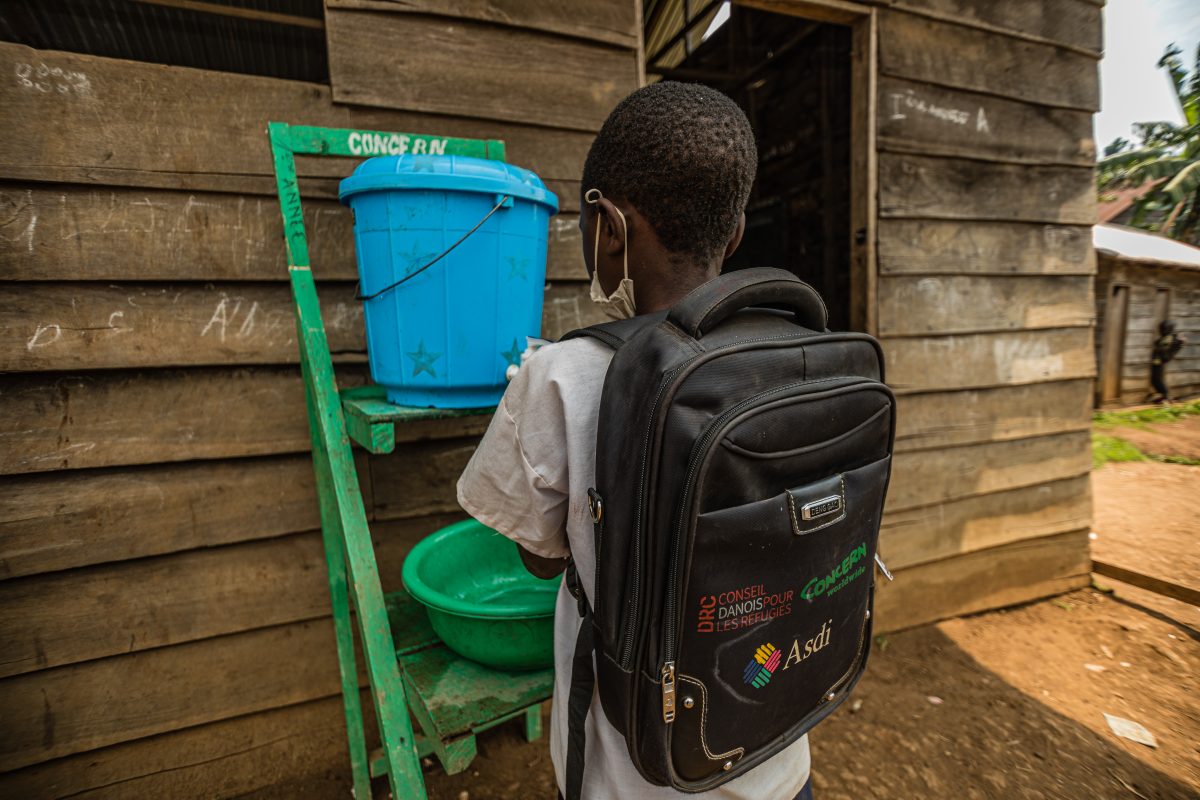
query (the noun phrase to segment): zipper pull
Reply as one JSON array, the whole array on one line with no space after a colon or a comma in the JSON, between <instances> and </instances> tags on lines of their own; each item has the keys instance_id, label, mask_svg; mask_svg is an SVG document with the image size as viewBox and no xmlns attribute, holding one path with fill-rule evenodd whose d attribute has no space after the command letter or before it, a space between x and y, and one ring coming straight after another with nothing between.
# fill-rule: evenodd
<instances>
[{"instance_id":1,"label":"zipper pull","mask_svg":"<svg viewBox=\"0 0 1200 800\"><path fill-rule=\"evenodd\" d=\"M673 723L675 716L676 689L675 682L675 662L666 662L663 667L661 675L662 687L662 714L664 723Z\"/></svg>"},{"instance_id":2,"label":"zipper pull","mask_svg":"<svg viewBox=\"0 0 1200 800\"><path fill-rule=\"evenodd\" d=\"M879 570L889 582L893 581L894 577L885 564L878 552L877 551L874 557L876 566Z\"/></svg>"}]
</instances>

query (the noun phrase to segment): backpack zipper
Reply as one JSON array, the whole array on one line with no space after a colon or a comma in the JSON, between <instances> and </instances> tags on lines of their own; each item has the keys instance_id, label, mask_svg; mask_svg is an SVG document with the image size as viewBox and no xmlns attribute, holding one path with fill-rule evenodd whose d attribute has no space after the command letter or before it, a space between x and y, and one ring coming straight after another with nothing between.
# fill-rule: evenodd
<instances>
[{"instance_id":1,"label":"backpack zipper","mask_svg":"<svg viewBox=\"0 0 1200 800\"><path fill-rule=\"evenodd\" d=\"M622 668L628 669L631 658L636 629L634 618L638 615L640 588L641 558L641 534L645 489L645 475L656 414L663 395L677 373L701 355L697 354L671 370L663 377L650 412L647 430L642 443L642 456L639 474L639 491L637 496L634 536L631 544L632 552L630 561L632 565L628 609L625 616L619 662ZM597 585L599 585L599 559L597 565Z\"/></svg>"},{"instance_id":2,"label":"backpack zipper","mask_svg":"<svg viewBox=\"0 0 1200 800\"><path fill-rule=\"evenodd\" d=\"M664 629L663 641L662 694L663 721L668 724L674 720L675 693L674 678L677 646L678 582L679 563L682 559L683 529L689 520L696 473L714 438L731 418L767 398L800 387L840 380L847 381L836 388L848 388L856 385L877 383L871 379L857 378L843 379L835 378L795 382L767 390L744 400L724 411L709 423L693 449L685 479L683 496L679 508L679 514L668 548L670 555L663 617Z\"/></svg>"}]
</instances>

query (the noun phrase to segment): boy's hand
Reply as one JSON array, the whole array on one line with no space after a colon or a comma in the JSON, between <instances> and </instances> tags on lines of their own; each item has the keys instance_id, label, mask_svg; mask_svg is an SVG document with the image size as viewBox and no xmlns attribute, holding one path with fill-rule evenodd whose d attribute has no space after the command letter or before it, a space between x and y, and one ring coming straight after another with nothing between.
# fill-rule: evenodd
<instances>
[{"instance_id":1,"label":"boy's hand","mask_svg":"<svg viewBox=\"0 0 1200 800\"><path fill-rule=\"evenodd\" d=\"M517 544L517 546L522 562L527 570L536 577L544 579L553 578L565 571L569 558L548 558L534 554Z\"/></svg>"}]
</instances>

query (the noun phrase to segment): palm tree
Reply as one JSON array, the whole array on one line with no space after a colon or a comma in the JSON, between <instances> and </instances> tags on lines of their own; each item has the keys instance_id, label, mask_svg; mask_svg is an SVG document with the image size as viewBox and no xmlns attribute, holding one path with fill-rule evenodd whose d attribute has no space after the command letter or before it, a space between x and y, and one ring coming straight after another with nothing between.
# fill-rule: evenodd
<instances>
[{"instance_id":1,"label":"palm tree","mask_svg":"<svg viewBox=\"0 0 1200 800\"><path fill-rule=\"evenodd\" d=\"M1200 46L1198 46L1191 75L1183 66L1180 49L1171 44L1157 64L1168 71L1185 120L1183 127L1167 122L1136 123L1133 130L1142 142L1135 148L1126 140L1118 139L1105 149L1105 157L1098 162L1098 182L1102 200L1107 191L1136 188L1138 192L1130 221L1131 225L1154 231L1194 244L1200 244Z\"/></svg>"}]
</instances>

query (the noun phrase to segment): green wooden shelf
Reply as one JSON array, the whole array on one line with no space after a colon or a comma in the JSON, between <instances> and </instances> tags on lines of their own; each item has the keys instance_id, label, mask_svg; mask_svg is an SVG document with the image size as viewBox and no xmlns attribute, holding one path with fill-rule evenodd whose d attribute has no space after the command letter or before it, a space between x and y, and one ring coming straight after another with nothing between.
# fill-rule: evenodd
<instances>
[{"instance_id":1,"label":"green wooden shelf","mask_svg":"<svg viewBox=\"0 0 1200 800\"><path fill-rule=\"evenodd\" d=\"M524 717L526 739L531 741L541 735L540 704L553 695L554 669L514 672L489 668L457 655L442 643L430 624L424 607L404 590L384 596L409 707L420 726L422 735L418 744L421 753L435 755L449 775L463 771L476 755L475 735L512 719ZM374 770L382 769L382 765L373 762Z\"/></svg>"},{"instance_id":2,"label":"green wooden shelf","mask_svg":"<svg viewBox=\"0 0 1200 800\"><path fill-rule=\"evenodd\" d=\"M427 420L455 418L493 413L496 406L467 409L445 409L412 407L395 405L386 400L384 387L375 385L344 389L340 393L348 434L352 440L372 453L385 454L393 452L395 448L395 424L400 423Z\"/></svg>"}]
</instances>

